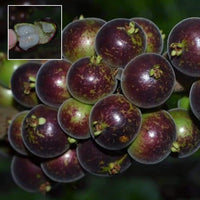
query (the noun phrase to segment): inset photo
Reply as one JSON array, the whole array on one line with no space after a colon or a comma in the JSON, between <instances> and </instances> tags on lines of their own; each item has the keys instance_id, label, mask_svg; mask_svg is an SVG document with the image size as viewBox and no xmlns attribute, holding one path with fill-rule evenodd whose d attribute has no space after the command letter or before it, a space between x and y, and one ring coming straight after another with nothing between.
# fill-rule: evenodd
<instances>
[{"instance_id":1,"label":"inset photo","mask_svg":"<svg viewBox=\"0 0 200 200\"><path fill-rule=\"evenodd\" d=\"M56 59L62 59L62 5L8 5L8 58L13 60L18 59L29 59L33 60L35 59L39 60Z\"/></svg>"}]
</instances>

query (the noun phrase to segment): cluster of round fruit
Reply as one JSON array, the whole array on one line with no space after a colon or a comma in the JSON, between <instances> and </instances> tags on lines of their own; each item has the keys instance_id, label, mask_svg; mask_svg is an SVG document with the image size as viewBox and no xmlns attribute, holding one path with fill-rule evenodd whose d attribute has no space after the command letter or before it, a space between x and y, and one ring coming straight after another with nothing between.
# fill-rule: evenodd
<instances>
[{"instance_id":1,"label":"cluster of round fruit","mask_svg":"<svg viewBox=\"0 0 200 200\"><path fill-rule=\"evenodd\" d=\"M198 101L200 94L200 82L198 78L200 74L199 54L200 18L192 17L182 21L172 28L167 41L167 53L162 53L164 41L163 36L156 24L145 18L118 18L106 22L98 18L83 18L75 20L67 25L63 31L63 60L48 60L42 63L28 62L21 65L13 71L10 82L10 86L14 99L23 107L12 119L9 125L7 134L9 143L16 152L11 162L11 170L14 181L25 190L33 192L46 192L50 190L53 184L73 182L82 178L88 173L99 176L109 176L116 175L125 171L136 161L145 164L155 164L160 162L171 155L181 158L189 156L198 150L200 146L200 131L199 127L200 111L200 105ZM176 91L185 90L186 97L174 108L168 108L167 103ZM182 82L187 81L187 88Z\"/></svg>"}]
</instances>

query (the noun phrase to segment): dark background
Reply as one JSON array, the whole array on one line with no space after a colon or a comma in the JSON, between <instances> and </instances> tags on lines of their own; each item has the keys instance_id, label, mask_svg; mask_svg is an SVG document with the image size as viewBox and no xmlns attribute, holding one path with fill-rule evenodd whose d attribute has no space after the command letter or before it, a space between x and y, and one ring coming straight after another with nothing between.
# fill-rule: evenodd
<instances>
[{"instance_id":1,"label":"dark background","mask_svg":"<svg viewBox=\"0 0 200 200\"><path fill-rule=\"evenodd\" d=\"M50 193L45 196L38 194L31 194L22 190L14 184L10 175L10 158L4 156L0 156L0 200L12 200L16 199L37 200L47 199L51 200L103 200L101 199L109 200L113 199L120 200L175 200L200 200L200 151L187 158L181 159L175 159L170 156L164 161L155 165L144 165L134 162L132 166L125 172L119 176L108 178L97 177L89 175L77 182L70 184L66 184L60 185ZM108 21L114 18L122 17L126 18L139 17L145 17L153 21L166 35L164 50L165 52L167 37L170 31L176 23L185 18L193 16L199 16L200 6L199 1L195 0L167 0L163 1L147 0L117 0L113 1L105 0L82 0L50 1L32 1L36 4L54 4L63 5L63 28L75 18L84 15L84 17L97 17ZM1 1L0 14L0 51L7 52L7 22L5 18L8 4L15 4L20 1Z\"/></svg>"}]
</instances>

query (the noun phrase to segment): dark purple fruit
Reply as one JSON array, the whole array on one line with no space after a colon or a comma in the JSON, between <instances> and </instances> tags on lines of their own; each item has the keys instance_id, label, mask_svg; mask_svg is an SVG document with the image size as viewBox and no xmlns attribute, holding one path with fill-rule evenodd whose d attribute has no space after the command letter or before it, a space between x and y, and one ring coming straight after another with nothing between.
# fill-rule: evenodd
<instances>
[{"instance_id":1,"label":"dark purple fruit","mask_svg":"<svg viewBox=\"0 0 200 200\"><path fill-rule=\"evenodd\" d=\"M146 51L144 52L150 53L150 52L154 53L158 53L160 54L162 52L163 48L164 41L163 40L163 36L160 30L156 24L152 21L146 18L142 17L135 17L130 20L136 21L135 22L141 27L144 32L146 36L146 43L147 41Z\"/></svg>"},{"instance_id":2,"label":"dark purple fruit","mask_svg":"<svg viewBox=\"0 0 200 200\"><path fill-rule=\"evenodd\" d=\"M89 57L95 55L95 38L97 33L101 27L105 22L104 20L97 18L81 18L73 21L66 26L65 26L63 31L62 34L63 55L64 57L72 62L74 62L79 59L83 57Z\"/></svg>"},{"instance_id":3,"label":"dark purple fruit","mask_svg":"<svg viewBox=\"0 0 200 200\"><path fill-rule=\"evenodd\" d=\"M50 191L52 187L51 184L51 183L47 177L44 174L40 167L40 166L37 165L31 160L27 157L21 157L15 156L12 158L11 167L11 173L13 180L16 184L16 185L27 192L38 193L38 192L42 193L46 193Z\"/></svg>"},{"instance_id":4,"label":"dark purple fruit","mask_svg":"<svg viewBox=\"0 0 200 200\"><path fill-rule=\"evenodd\" d=\"M63 132L59 125L57 121L57 110L46 106L42 104L39 104L31 109L24 119L23 123L22 134L23 141L26 147L30 152L36 156L43 158L52 158L62 154L63 153L69 148L69 144L67 135Z\"/></svg>"},{"instance_id":5,"label":"dark purple fruit","mask_svg":"<svg viewBox=\"0 0 200 200\"><path fill-rule=\"evenodd\" d=\"M200 120L200 100L199 102L200 98L200 80L196 81L195 81L192 85L190 89L189 97L191 110L192 110L193 114Z\"/></svg>"},{"instance_id":6,"label":"dark purple fruit","mask_svg":"<svg viewBox=\"0 0 200 200\"><path fill-rule=\"evenodd\" d=\"M179 158L182 158L187 157L191 155L199 149L200 145L200 129L199 122L195 121L196 120L192 114L188 110L180 108L173 108L175 109L170 109L169 112L173 119L176 125L177 133L177 137L173 144L171 148L172 154L173 155Z\"/></svg>"},{"instance_id":7,"label":"dark purple fruit","mask_svg":"<svg viewBox=\"0 0 200 200\"><path fill-rule=\"evenodd\" d=\"M80 139L85 139L90 137L89 124L89 118L90 112L92 108L92 105L82 103L72 98L69 99L63 102L59 108L58 113L58 122L61 127L66 134L73 138Z\"/></svg>"},{"instance_id":8,"label":"dark purple fruit","mask_svg":"<svg viewBox=\"0 0 200 200\"><path fill-rule=\"evenodd\" d=\"M25 117L28 113L29 111L24 110L16 114L12 119L9 125L8 130L8 139L9 143L13 149L17 152L22 155L28 155L28 152L24 145L22 138L22 127L23 121Z\"/></svg>"},{"instance_id":9,"label":"dark purple fruit","mask_svg":"<svg viewBox=\"0 0 200 200\"><path fill-rule=\"evenodd\" d=\"M63 102L64 101L70 97L70 95L67 89L66 84L66 77L69 69L71 65L71 63L65 60L51 60L44 63L39 70L36 77L36 93L41 101L45 104L49 106L56 107L58 108Z\"/></svg>"},{"instance_id":10,"label":"dark purple fruit","mask_svg":"<svg viewBox=\"0 0 200 200\"><path fill-rule=\"evenodd\" d=\"M117 81L115 77L115 74L113 70L108 64L103 61L101 57L97 56L93 56L91 57L85 57L80 59L71 65L71 66L68 72L67 79L67 87L72 96L76 99L84 103L89 104L93 104L103 97L113 93L115 90L117 85Z\"/></svg>"},{"instance_id":11,"label":"dark purple fruit","mask_svg":"<svg viewBox=\"0 0 200 200\"><path fill-rule=\"evenodd\" d=\"M41 65L42 64L29 62L22 65L15 70L11 78L11 89L14 97L16 101L20 104L25 107L30 108L38 104L39 102L39 100L35 91L35 85L36 75Z\"/></svg>"},{"instance_id":12,"label":"dark purple fruit","mask_svg":"<svg viewBox=\"0 0 200 200\"><path fill-rule=\"evenodd\" d=\"M111 176L120 174L127 170L131 165L131 159L127 153L121 153L110 151L105 150L98 146L95 142L91 140L88 140L83 143L79 143L78 147L77 148L77 156L79 161L81 165L85 170L91 174L99 176Z\"/></svg>"},{"instance_id":13,"label":"dark purple fruit","mask_svg":"<svg viewBox=\"0 0 200 200\"><path fill-rule=\"evenodd\" d=\"M187 75L195 77L200 77L200 58L199 54L200 48L199 42L200 34L200 18L198 17L191 17L183 20L178 23L174 26L169 34L167 44L167 49L169 57L174 67L178 70Z\"/></svg>"},{"instance_id":14,"label":"dark purple fruit","mask_svg":"<svg viewBox=\"0 0 200 200\"><path fill-rule=\"evenodd\" d=\"M142 117L142 125L140 130L139 133L136 138L129 147L128 150L129 155L135 160L141 163L146 164L156 164L162 161L163 160L170 154L172 145L176 138L176 126L173 119L167 111L163 110L161 110L154 112L144 113Z\"/></svg>"},{"instance_id":15,"label":"dark purple fruit","mask_svg":"<svg viewBox=\"0 0 200 200\"><path fill-rule=\"evenodd\" d=\"M165 58L158 54L154 53L145 53L138 56L130 61L126 66L122 73L121 80L121 87L124 95L134 104L142 108L153 108L162 105L170 96L173 91L175 83L175 76L173 68L170 64Z\"/></svg>"},{"instance_id":16,"label":"dark purple fruit","mask_svg":"<svg viewBox=\"0 0 200 200\"><path fill-rule=\"evenodd\" d=\"M124 148L128 146L134 139L138 133L141 125L141 114L140 110L128 101L123 95L119 94L113 94L102 99L97 102L93 107L91 111L90 116L89 122L91 135L100 146L106 149L111 150L119 150Z\"/></svg>"},{"instance_id":17,"label":"dark purple fruit","mask_svg":"<svg viewBox=\"0 0 200 200\"><path fill-rule=\"evenodd\" d=\"M84 177L85 176L85 172L84 171L80 165L78 160L77 158L76 149L70 149L62 155L53 159L45 161L41 163L41 167L43 171L46 175L48 177L52 180L56 182L63 183L68 183L76 181Z\"/></svg>"},{"instance_id":18,"label":"dark purple fruit","mask_svg":"<svg viewBox=\"0 0 200 200\"><path fill-rule=\"evenodd\" d=\"M9 125L13 117L19 112L16 108L12 107L4 107L0 106L0 140L7 140L7 136L8 130Z\"/></svg>"},{"instance_id":19,"label":"dark purple fruit","mask_svg":"<svg viewBox=\"0 0 200 200\"><path fill-rule=\"evenodd\" d=\"M122 67L123 68L131 59L140 54L144 52L146 48L146 39L145 34L141 27L136 23L132 20L131 20L124 18L118 18L107 22L104 24L97 34L95 42L96 50L97 54L98 54L107 62L111 65L116 68L118 67Z\"/></svg>"}]
</instances>

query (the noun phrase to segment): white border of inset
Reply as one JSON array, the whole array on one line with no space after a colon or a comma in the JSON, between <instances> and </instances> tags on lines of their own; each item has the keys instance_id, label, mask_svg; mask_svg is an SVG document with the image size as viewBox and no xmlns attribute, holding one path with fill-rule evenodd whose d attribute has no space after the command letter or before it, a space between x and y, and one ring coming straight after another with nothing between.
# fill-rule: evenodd
<instances>
[{"instance_id":1,"label":"white border of inset","mask_svg":"<svg viewBox=\"0 0 200 200\"><path fill-rule=\"evenodd\" d=\"M63 19L63 10L62 5L7 5L7 59L10 60L31 60L29 61L36 60L61 60L63 59L62 52L63 52L62 49L62 31L63 27L62 29ZM9 58L9 30L8 32L9 28L9 7L11 6L27 6L31 7L29 6L35 7L44 6L48 7L46 6L58 6L56 7L60 6L61 8L61 14L60 18L61 16L60 23L61 23L60 26L60 32L61 36L60 38L61 50L60 54L61 58L56 59L56 58L51 59L45 58L47 59L41 58L43 59L37 58L36 59L30 58L31 59L27 58L21 59Z\"/></svg>"}]
</instances>

